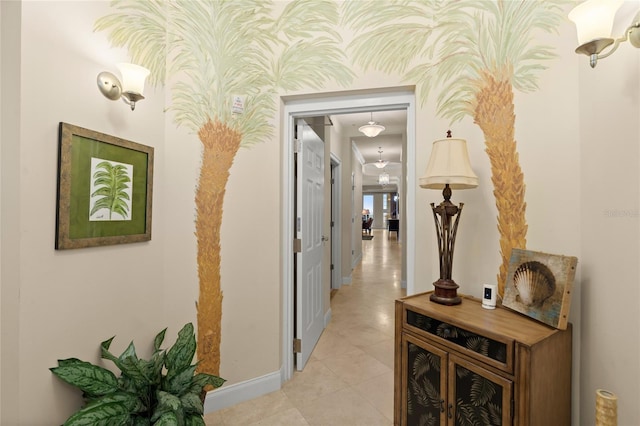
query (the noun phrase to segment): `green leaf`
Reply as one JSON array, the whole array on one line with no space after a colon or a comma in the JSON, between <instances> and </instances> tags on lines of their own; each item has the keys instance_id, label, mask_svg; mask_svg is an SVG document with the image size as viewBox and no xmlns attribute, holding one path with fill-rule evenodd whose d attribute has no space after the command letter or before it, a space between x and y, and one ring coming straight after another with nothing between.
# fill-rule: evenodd
<instances>
[{"instance_id":1,"label":"green leaf","mask_svg":"<svg viewBox=\"0 0 640 426\"><path fill-rule=\"evenodd\" d=\"M146 417L139 416L135 416L131 419L132 425L133 426L150 426L151 424L151 420Z\"/></svg>"},{"instance_id":2,"label":"green leaf","mask_svg":"<svg viewBox=\"0 0 640 426\"><path fill-rule=\"evenodd\" d=\"M78 363L80 363L84 362L76 358L68 358L70 359L58 360L58 366L61 367L65 366L74 365Z\"/></svg>"},{"instance_id":3,"label":"green leaf","mask_svg":"<svg viewBox=\"0 0 640 426\"><path fill-rule=\"evenodd\" d=\"M115 392L119 389L117 378L112 372L101 367L76 359L59 360L59 366L50 369L57 377L70 384L77 387L89 395L94 396L100 396Z\"/></svg>"},{"instance_id":4,"label":"green leaf","mask_svg":"<svg viewBox=\"0 0 640 426\"><path fill-rule=\"evenodd\" d=\"M115 426L126 425L129 423L130 413L135 412L140 408L140 403L134 395L123 393L118 393L107 395L90 403L67 419L64 426Z\"/></svg>"},{"instance_id":5,"label":"green leaf","mask_svg":"<svg viewBox=\"0 0 640 426\"><path fill-rule=\"evenodd\" d=\"M156 352L161 351L160 347L162 344L164 340L167 329L166 327L165 329L158 333L155 338L154 341L154 348Z\"/></svg>"},{"instance_id":6,"label":"green leaf","mask_svg":"<svg viewBox=\"0 0 640 426\"><path fill-rule=\"evenodd\" d=\"M202 415L190 414L185 416L185 426L205 426L205 423L202 417Z\"/></svg>"},{"instance_id":7,"label":"green leaf","mask_svg":"<svg viewBox=\"0 0 640 426\"><path fill-rule=\"evenodd\" d=\"M161 391L158 391L157 395L158 403L152 418L153 425L169 425L182 424L184 420L184 414L182 408L182 404L179 398L169 393Z\"/></svg>"},{"instance_id":8,"label":"green leaf","mask_svg":"<svg viewBox=\"0 0 640 426\"><path fill-rule=\"evenodd\" d=\"M101 356L103 359L107 359L117 365L118 365L119 360L110 352L109 351L110 346L111 348L111 343L116 336L111 337L113 338L104 341L104 342L100 343L100 348L102 353Z\"/></svg>"},{"instance_id":9,"label":"green leaf","mask_svg":"<svg viewBox=\"0 0 640 426\"><path fill-rule=\"evenodd\" d=\"M50 369L56 376L84 391L87 404L68 419L66 425L115 426L119 425L136 426L165 425L203 425L203 404L201 398L203 387L209 385L217 387L224 383L224 379L204 373L195 374L196 365L187 365L181 368L168 369L168 352L160 348L164 340L166 329L157 334L154 340L154 352L149 360L138 359L133 341L118 358L109 351L114 337L101 342L101 357L113 362L123 372L118 379L111 371L74 358L58 360L58 366ZM192 324L186 324L180 332L175 344L171 349L171 366L182 366L193 358L196 343ZM157 389L161 386L166 387L167 392Z\"/></svg>"},{"instance_id":10,"label":"green leaf","mask_svg":"<svg viewBox=\"0 0 640 426\"><path fill-rule=\"evenodd\" d=\"M133 342L134 341L132 341L122 354L118 358L122 361L127 358L133 358L137 360L137 356L135 346Z\"/></svg>"},{"instance_id":11,"label":"green leaf","mask_svg":"<svg viewBox=\"0 0 640 426\"><path fill-rule=\"evenodd\" d=\"M173 371L168 373L163 389L175 395L181 395L189 391L194 375L196 366L193 365L181 371L177 372Z\"/></svg>"},{"instance_id":12,"label":"green leaf","mask_svg":"<svg viewBox=\"0 0 640 426\"><path fill-rule=\"evenodd\" d=\"M204 405L199 393L195 393L189 392L180 397L181 402L185 413L189 413L202 415L204 412Z\"/></svg>"},{"instance_id":13,"label":"green leaf","mask_svg":"<svg viewBox=\"0 0 640 426\"><path fill-rule=\"evenodd\" d=\"M176 411L180 409L182 405L180 398L170 393L159 390L157 394L158 400L158 409Z\"/></svg>"},{"instance_id":14,"label":"green leaf","mask_svg":"<svg viewBox=\"0 0 640 426\"><path fill-rule=\"evenodd\" d=\"M196 349L196 343L193 325L189 323L182 328L174 345L167 351L166 365L170 375L172 370L181 371L188 367L193 359Z\"/></svg>"},{"instance_id":15,"label":"green leaf","mask_svg":"<svg viewBox=\"0 0 640 426\"><path fill-rule=\"evenodd\" d=\"M178 418L176 414L172 412L165 412L154 424L154 426L177 426L180 424Z\"/></svg>"},{"instance_id":16,"label":"green leaf","mask_svg":"<svg viewBox=\"0 0 640 426\"><path fill-rule=\"evenodd\" d=\"M102 358L104 359L108 359L114 361L115 357L108 351L113 340L114 340L115 336L114 336L109 339L102 342L101 345Z\"/></svg>"},{"instance_id":17,"label":"green leaf","mask_svg":"<svg viewBox=\"0 0 640 426\"><path fill-rule=\"evenodd\" d=\"M222 386L226 380L216 376L205 373L199 373L194 376L191 383L190 392L198 394L202 391L205 386L209 385L215 388Z\"/></svg>"},{"instance_id":18,"label":"green leaf","mask_svg":"<svg viewBox=\"0 0 640 426\"><path fill-rule=\"evenodd\" d=\"M153 380L148 375L149 372L148 361L144 360L140 360L132 356L131 357L127 357L121 360L120 365L123 374L136 382L137 387L149 386Z\"/></svg>"},{"instance_id":19,"label":"green leaf","mask_svg":"<svg viewBox=\"0 0 640 426\"><path fill-rule=\"evenodd\" d=\"M156 352L148 363L147 366L147 375L150 379L153 385L160 385L162 376L162 371L164 364L166 355L165 352Z\"/></svg>"}]
</instances>

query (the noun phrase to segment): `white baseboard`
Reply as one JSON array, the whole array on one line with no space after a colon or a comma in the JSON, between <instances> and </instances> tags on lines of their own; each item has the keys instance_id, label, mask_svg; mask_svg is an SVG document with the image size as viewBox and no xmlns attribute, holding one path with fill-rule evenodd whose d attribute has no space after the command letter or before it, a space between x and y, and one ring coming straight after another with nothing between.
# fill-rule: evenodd
<instances>
[{"instance_id":1,"label":"white baseboard","mask_svg":"<svg viewBox=\"0 0 640 426\"><path fill-rule=\"evenodd\" d=\"M324 317L324 327L326 328L329 323L331 319L332 313L331 308L329 308L325 314Z\"/></svg>"},{"instance_id":2,"label":"white baseboard","mask_svg":"<svg viewBox=\"0 0 640 426\"><path fill-rule=\"evenodd\" d=\"M204 403L204 414L209 413L241 403L280 389L281 387L281 371L277 371L263 376L226 386L216 389L207 393Z\"/></svg>"},{"instance_id":3,"label":"white baseboard","mask_svg":"<svg viewBox=\"0 0 640 426\"><path fill-rule=\"evenodd\" d=\"M353 259L352 268L352 270L361 262L362 258L362 253L360 253L357 257Z\"/></svg>"},{"instance_id":4,"label":"white baseboard","mask_svg":"<svg viewBox=\"0 0 640 426\"><path fill-rule=\"evenodd\" d=\"M352 279L350 275L349 277L343 277L342 280L342 285L350 285L352 283Z\"/></svg>"}]
</instances>

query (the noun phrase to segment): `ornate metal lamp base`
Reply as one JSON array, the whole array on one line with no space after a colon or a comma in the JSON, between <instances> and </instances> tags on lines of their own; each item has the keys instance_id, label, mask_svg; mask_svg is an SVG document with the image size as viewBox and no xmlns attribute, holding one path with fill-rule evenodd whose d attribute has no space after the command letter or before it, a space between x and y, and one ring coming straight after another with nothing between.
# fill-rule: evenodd
<instances>
[{"instance_id":1,"label":"ornate metal lamp base","mask_svg":"<svg viewBox=\"0 0 640 426\"><path fill-rule=\"evenodd\" d=\"M432 284L435 286L435 292L430 295L430 300L436 303L447 305L456 305L461 303L461 298L457 294L457 290L459 286L452 280L446 279L440 279Z\"/></svg>"}]
</instances>

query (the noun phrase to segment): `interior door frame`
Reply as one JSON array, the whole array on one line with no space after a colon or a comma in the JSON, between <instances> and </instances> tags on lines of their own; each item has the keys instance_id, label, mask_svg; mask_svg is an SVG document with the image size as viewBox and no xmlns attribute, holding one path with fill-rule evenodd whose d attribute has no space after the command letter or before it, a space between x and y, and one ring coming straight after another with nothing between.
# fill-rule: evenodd
<instances>
[{"instance_id":1,"label":"interior door frame","mask_svg":"<svg viewBox=\"0 0 640 426\"><path fill-rule=\"evenodd\" d=\"M342 181L341 177L342 169L342 164L339 158L330 152L330 175L332 180L331 185L331 201L330 215L334 225L330 227L331 261L333 268L330 272L331 276L330 280L331 286L331 290L336 290L340 288L342 284L341 276L342 260L341 246L342 224L341 216L342 206Z\"/></svg>"},{"instance_id":2,"label":"interior door frame","mask_svg":"<svg viewBox=\"0 0 640 426\"><path fill-rule=\"evenodd\" d=\"M281 383L288 381L293 376L294 366L293 340L294 308L294 258L295 218L294 211L295 177L294 151L295 147L294 132L295 119L301 117L374 111L403 109L407 110L406 189L406 235L407 295L414 293L415 236L415 207L416 173L415 154L416 150L415 121L416 106L415 95L413 88L402 87L393 89L358 91L353 91L344 93L307 96L302 95L282 97L283 109L281 126L282 134L282 232L282 276L283 280L282 299L282 350Z\"/></svg>"}]
</instances>

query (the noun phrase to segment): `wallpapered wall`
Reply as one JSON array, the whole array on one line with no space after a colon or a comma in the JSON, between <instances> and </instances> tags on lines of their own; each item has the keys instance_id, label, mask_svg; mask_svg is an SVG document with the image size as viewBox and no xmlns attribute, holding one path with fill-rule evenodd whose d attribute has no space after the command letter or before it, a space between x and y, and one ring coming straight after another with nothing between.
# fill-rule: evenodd
<instances>
[{"instance_id":1,"label":"wallpapered wall","mask_svg":"<svg viewBox=\"0 0 640 426\"><path fill-rule=\"evenodd\" d=\"M52 2L2 3L2 76L14 85L3 85L2 135L2 419L1 424L48 424L61 421L80 404L80 396L53 379L47 370L58 358L75 357L96 361L99 342L115 334L114 352L134 338L140 348L165 326L176 332L187 321L200 323L199 340L209 361L203 368L218 369L231 385L276 372L281 368L280 168L279 96L415 85L418 99L415 164L419 174L425 168L432 140L442 137L447 128L466 138L480 186L455 199L466 203L457 250L456 277L464 292L476 294L484 282L499 282L502 242L513 238L497 228L501 220L513 220L530 249L579 256L581 268L571 314L574 325L574 424L593 423L593 389L606 386L629 402L638 392L637 343L618 340L638 329L637 269L615 261L612 246L624 248L625 256L639 258L637 217L615 221L596 214L599 197L632 210L638 206L638 151L624 157L626 167L618 168L613 150L601 152L604 129L617 129L607 146L638 139L639 101L638 82L617 77L638 74L637 51L623 50L591 70L574 54L575 34L563 11L552 6L520 16L509 7L518 2L467 2L487 8L474 13L454 8L460 2L436 2L419 10L360 10L358 1L343 9L333 2L286 3L253 2L251 10L224 3L196 4L153 11L161 20L139 22L149 11L128 12L104 2ZM150 243L63 252L53 251L57 129L60 120L156 147L153 237ZM95 76L118 61L131 59L154 70L150 86L133 114L123 103L106 101L95 88ZM436 191L415 191L416 221L416 289L428 290L435 275L433 223L426 206L437 199ZM481 34L455 52L451 39L468 31L496 28L500 16L518 24L518 30ZM492 191L499 175L518 202L504 210ZM247 95L247 112L239 118L228 114L229 93ZM618 181L635 182L622 187L580 186L613 172ZM620 422L640 423L639 407L621 403ZM595 302L609 299L600 282L614 282L618 293L629 294L616 304ZM594 119L592 109L603 101L611 113L605 123ZM5 87L17 87L12 108L6 108ZM502 147L511 151L502 164L490 155ZM167 26L163 17L169 13L184 14ZM120 281L104 272L118 264ZM114 28L128 24L119 44ZM259 222L245 220L260 205ZM525 7L542 7L542 2L524 2ZM123 22L108 17L123 12ZM615 344L628 350L610 353ZM380 54L367 55L367 45ZM503 49L492 48L499 38ZM360 28L365 18L374 23ZM595 162L603 172L593 173Z\"/></svg>"}]
</instances>

